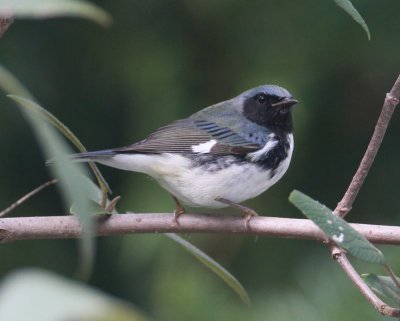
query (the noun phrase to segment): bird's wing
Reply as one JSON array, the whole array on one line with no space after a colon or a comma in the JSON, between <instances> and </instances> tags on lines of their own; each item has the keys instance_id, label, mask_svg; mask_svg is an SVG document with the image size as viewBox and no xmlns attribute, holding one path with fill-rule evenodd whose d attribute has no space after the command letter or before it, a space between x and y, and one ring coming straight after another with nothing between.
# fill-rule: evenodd
<instances>
[{"instance_id":1,"label":"bird's wing","mask_svg":"<svg viewBox=\"0 0 400 321\"><path fill-rule=\"evenodd\" d=\"M227 154L245 155L250 152L254 152L262 147L258 144L247 140L231 129L217 124L207 120L188 118L187 119L179 120L160 128L142 141L132 145L111 150L115 153L149 153L153 154L166 153L190 153Z\"/></svg>"}]
</instances>

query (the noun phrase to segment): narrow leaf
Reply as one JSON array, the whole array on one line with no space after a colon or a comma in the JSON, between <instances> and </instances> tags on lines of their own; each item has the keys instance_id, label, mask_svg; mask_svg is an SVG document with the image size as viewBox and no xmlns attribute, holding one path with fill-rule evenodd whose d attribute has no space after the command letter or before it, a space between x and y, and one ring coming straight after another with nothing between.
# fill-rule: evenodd
<instances>
[{"instance_id":1,"label":"narrow leaf","mask_svg":"<svg viewBox=\"0 0 400 321\"><path fill-rule=\"evenodd\" d=\"M400 306L400 289L395 283L391 277L387 276L382 276L374 274L364 274L362 276L364 280L371 288L374 292L391 300L398 306Z\"/></svg>"},{"instance_id":2,"label":"narrow leaf","mask_svg":"<svg viewBox=\"0 0 400 321\"><path fill-rule=\"evenodd\" d=\"M48 111L40 106L37 106L37 109L34 110L34 112L38 112L38 114L51 124L57 129L76 147L77 147L80 152L86 152L87 150L77 137L70 131L68 127L64 125L61 121ZM111 194L111 190L108 185L97 166L94 162L89 162L89 166L90 166L100 186L105 193L110 192Z\"/></svg>"},{"instance_id":3,"label":"narrow leaf","mask_svg":"<svg viewBox=\"0 0 400 321\"><path fill-rule=\"evenodd\" d=\"M36 101L32 94L20 83L18 79L2 66L0 64L0 88L6 93L24 97L29 99L33 101ZM60 121L52 114L46 110L38 106L37 113L43 117L51 124L56 128L81 152L86 152L87 150L77 137ZM108 185L97 166L94 162L89 162L89 166L90 166L102 190L102 195L104 196L107 192L111 193L111 190Z\"/></svg>"},{"instance_id":4,"label":"narrow leaf","mask_svg":"<svg viewBox=\"0 0 400 321\"><path fill-rule=\"evenodd\" d=\"M18 96L10 95L8 96L19 105L25 117L31 125L41 147L46 157L56 159L56 162L50 168L54 175L59 179L61 187L61 191L65 201L68 206L73 203L76 204L77 211L83 228L81 245L82 253L82 275L88 274L92 267L94 252L93 227L92 217L89 215L91 207L88 196L87 181L83 179L85 174L84 167L77 163L73 163L69 161L67 155L73 153L61 137L58 132L40 117L38 115L42 109L38 104L27 99Z\"/></svg>"},{"instance_id":5,"label":"narrow leaf","mask_svg":"<svg viewBox=\"0 0 400 321\"><path fill-rule=\"evenodd\" d=\"M289 199L296 207L302 211L304 215L313 221L317 226L323 230L328 237L339 246L348 251L348 253L358 258L367 262L381 264L385 264L385 259L381 251L379 250L354 229L344 220L340 216L334 215L332 211L324 205L314 200L308 196L296 190L290 194Z\"/></svg>"},{"instance_id":6,"label":"narrow leaf","mask_svg":"<svg viewBox=\"0 0 400 321\"><path fill-rule=\"evenodd\" d=\"M112 213L108 211L104 208L99 205L99 203L90 201L90 205L89 214L92 215L111 215ZM79 213L78 208L76 204L72 204L71 208L70 209L70 213L74 215L79 215Z\"/></svg>"},{"instance_id":7,"label":"narrow leaf","mask_svg":"<svg viewBox=\"0 0 400 321\"><path fill-rule=\"evenodd\" d=\"M351 16L363 29L366 33L369 41L371 39L370 32L368 27L366 23L360 14L357 10L349 0L334 0L336 4Z\"/></svg>"},{"instance_id":8,"label":"narrow leaf","mask_svg":"<svg viewBox=\"0 0 400 321\"><path fill-rule=\"evenodd\" d=\"M77 17L91 20L103 26L108 26L112 20L109 14L97 6L89 2L82 0L0 0L0 16L14 16L18 18L29 18L40 19L60 17Z\"/></svg>"},{"instance_id":9,"label":"narrow leaf","mask_svg":"<svg viewBox=\"0 0 400 321\"><path fill-rule=\"evenodd\" d=\"M214 260L194 245L175 234L170 233L166 233L162 235L164 235L172 240L176 242L184 248L197 259L197 260L208 268L218 276L230 287L236 292L245 304L250 305L250 299L246 291L237 279L224 268ZM99 195L100 191L99 187L89 180L88 179L89 183L92 187L93 192L92 195ZM112 215L121 215L114 209ZM107 213L103 213L100 209L98 214L109 214ZM93 201L96 201L96 198L92 198ZM71 210L75 213L75 208ZM110 202L107 198L107 204Z\"/></svg>"},{"instance_id":10,"label":"narrow leaf","mask_svg":"<svg viewBox=\"0 0 400 321\"><path fill-rule=\"evenodd\" d=\"M185 240L176 235L165 234L171 239L177 242L191 253L196 258L202 263L223 279L242 299L245 303L249 304L250 300L247 293L243 287L232 275L216 262L209 257L203 252ZM59 130L82 152L87 151L75 135L63 124L59 120L46 110L35 104L33 111L39 115ZM7 92L24 96L33 100L33 96L29 92L13 75L0 65L0 88L3 88ZM87 195L89 199L96 202L104 194L104 190L109 189L107 183L94 163L90 165L98 180L100 186L103 186L102 190L85 176L80 177L86 181L82 184L89 187ZM96 213L105 214L104 211L90 207L88 213ZM77 206L74 202L71 209L72 213L77 213ZM113 214L118 214L114 208ZM107 198L106 200L107 204L109 201Z\"/></svg>"},{"instance_id":11,"label":"narrow leaf","mask_svg":"<svg viewBox=\"0 0 400 321\"><path fill-rule=\"evenodd\" d=\"M69 320L90 321L99 320L138 321L150 320L141 311L131 304L107 295L96 289L43 270L35 269L25 269L14 272L3 279L0 285L0 321L64 321Z\"/></svg>"},{"instance_id":12,"label":"narrow leaf","mask_svg":"<svg viewBox=\"0 0 400 321\"><path fill-rule=\"evenodd\" d=\"M0 66L0 89L1 89L7 94L12 94L24 97L34 101L35 100L33 96L26 88L26 87L21 84L17 78L13 75L5 68L1 65Z\"/></svg>"},{"instance_id":13,"label":"narrow leaf","mask_svg":"<svg viewBox=\"0 0 400 321\"><path fill-rule=\"evenodd\" d=\"M221 278L224 282L236 292L244 303L248 305L251 304L249 296L244 288L237 279L218 263L210 257L196 247L192 244L175 234L168 233L164 234L179 244L183 247L193 255L202 263Z\"/></svg>"}]
</instances>

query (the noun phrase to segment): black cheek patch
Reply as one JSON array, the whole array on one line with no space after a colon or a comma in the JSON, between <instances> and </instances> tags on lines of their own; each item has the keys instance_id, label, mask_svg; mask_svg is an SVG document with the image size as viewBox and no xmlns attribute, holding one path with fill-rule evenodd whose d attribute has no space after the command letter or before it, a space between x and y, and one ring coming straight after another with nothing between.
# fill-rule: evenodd
<instances>
[{"instance_id":1,"label":"black cheek patch","mask_svg":"<svg viewBox=\"0 0 400 321\"><path fill-rule=\"evenodd\" d=\"M250 97L252 98L248 98L244 101L243 114L247 119L259 125L265 125L267 121L268 116L267 113L267 108L269 108L265 105L260 104L254 97Z\"/></svg>"},{"instance_id":2,"label":"black cheek patch","mask_svg":"<svg viewBox=\"0 0 400 321\"><path fill-rule=\"evenodd\" d=\"M290 107L282 107L287 108L287 112L280 113L280 107L272 107L268 101L264 104L260 104L254 97L250 97L245 100L243 104L243 116L249 120L255 123L264 127L273 132L277 132L282 131L288 133L293 131L293 126L292 122L291 109Z\"/></svg>"}]
</instances>

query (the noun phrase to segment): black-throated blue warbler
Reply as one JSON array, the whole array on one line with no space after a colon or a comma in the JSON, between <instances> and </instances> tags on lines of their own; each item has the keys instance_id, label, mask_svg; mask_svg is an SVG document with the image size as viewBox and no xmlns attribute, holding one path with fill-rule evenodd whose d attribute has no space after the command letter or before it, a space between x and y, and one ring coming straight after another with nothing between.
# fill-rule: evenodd
<instances>
[{"instance_id":1,"label":"black-throated blue warbler","mask_svg":"<svg viewBox=\"0 0 400 321\"><path fill-rule=\"evenodd\" d=\"M292 106L298 103L286 89L273 85L264 85L249 90L232 99L210 106L184 119L178 120L158 129L140 142L124 147L71 155L74 160L90 161L125 170L145 173L152 177L173 196L176 203L175 220L185 211L179 201L194 207L217 208L231 206L241 209L245 216L246 227L250 218L256 214L253 210L238 204L244 201L256 197L278 181L288 169L294 146L292 116Z\"/></svg>"}]
</instances>

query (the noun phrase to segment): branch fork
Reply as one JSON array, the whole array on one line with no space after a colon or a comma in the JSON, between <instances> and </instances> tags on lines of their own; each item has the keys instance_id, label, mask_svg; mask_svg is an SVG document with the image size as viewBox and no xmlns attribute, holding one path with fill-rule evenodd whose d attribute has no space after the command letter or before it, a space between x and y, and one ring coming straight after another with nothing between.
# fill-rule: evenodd
<instances>
[{"instance_id":1,"label":"branch fork","mask_svg":"<svg viewBox=\"0 0 400 321\"><path fill-rule=\"evenodd\" d=\"M362 160L351 182L342 199L338 204L334 211L335 214L343 217L349 213L355 200L372 165L381 144L390 120L395 109L400 100L400 75L396 81L391 91L387 94L379 117L369 144ZM390 307L379 298L375 294L365 283L349 261L344 250L334 245L330 245L332 257L340 266L368 301L383 315L393 317L400 317L400 310Z\"/></svg>"}]
</instances>

